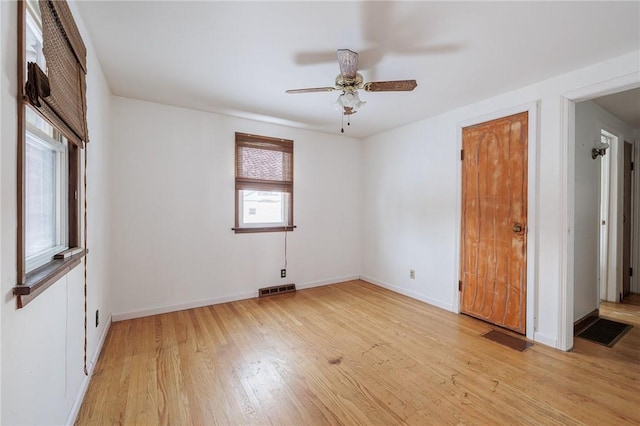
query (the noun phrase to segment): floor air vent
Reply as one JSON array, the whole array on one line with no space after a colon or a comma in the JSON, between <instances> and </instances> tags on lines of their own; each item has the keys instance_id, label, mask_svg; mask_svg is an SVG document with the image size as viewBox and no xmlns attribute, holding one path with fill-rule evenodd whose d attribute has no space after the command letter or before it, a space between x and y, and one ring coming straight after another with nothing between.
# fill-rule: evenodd
<instances>
[{"instance_id":1,"label":"floor air vent","mask_svg":"<svg viewBox=\"0 0 640 426\"><path fill-rule=\"evenodd\" d=\"M263 297L275 295L285 293L295 292L296 290L295 284L287 284L287 285L264 288L259 289L259 297Z\"/></svg>"}]
</instances>

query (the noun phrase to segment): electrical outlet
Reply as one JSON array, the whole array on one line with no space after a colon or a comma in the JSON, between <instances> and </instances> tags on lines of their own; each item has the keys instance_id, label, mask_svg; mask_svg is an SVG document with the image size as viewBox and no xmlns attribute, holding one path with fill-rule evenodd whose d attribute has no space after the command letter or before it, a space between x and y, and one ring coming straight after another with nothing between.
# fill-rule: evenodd
<instances>
[{"instance_id":1,"label":"electrical outlet","mask_svg":"<svg viewBox=\"0 0 640 426\"><path fill-rule=\"evenodd\" d=\"M96 310L95 315L95 327L98 327L99 323L99 310Z\"/></svg>"},{"instance_id":2,"label":"electrical outlet","mask_svg":"<svg viewBox=\"0 0 640 426\"><path fill-rule=\"evenodd\" d=\"M415 270L410 270L409 273L410 271L409 275L410 279L415 279Z\"/></svg>"},{"instance_id":3,"label":"electrical outlet","mask_svg":"<svg viewBox=\"0 0 640 426\"><path fill-rule=\"evenodd\" d=\"M281 269L281 278L286 278L286 269Z\"/></svg>"}]
</instances>

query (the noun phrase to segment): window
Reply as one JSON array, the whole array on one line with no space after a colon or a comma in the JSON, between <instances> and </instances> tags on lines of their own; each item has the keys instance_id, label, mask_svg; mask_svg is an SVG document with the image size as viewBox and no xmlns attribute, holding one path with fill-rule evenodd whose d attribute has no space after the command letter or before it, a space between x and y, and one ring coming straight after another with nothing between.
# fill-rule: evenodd
<instances>
[{"instance_id":1,"label":"window","mask_svg":"<svg viewBox=\"0 0 640 426\"><path fill-rule=\"evenodd\" d=\"M236 132L236 213L235 232L261 232L293 230L293 141L245 134Z\"/></svg>"},{"instance_id":2,"label":"window","mask_svg":"<svg viewBox=\"0 0 640 426\"><path fill-rule=\"evenodd\" d=\"M26 115L25 184L25 251L26 273L46 263L50 262L54 255L68 248L67 219L67 181L68 177L67 158L67 139L57 131L36 113L32 109L27 107Z\"/></svg>"},{"instance_id":3,"label":"window","mask_svg":"<svg viewBox=\"0 0 640 426\"><path fill-rule=\"evenodd\" d=\"M79 263L86 251L80 247L79 209L80 151L89 140L86 122L86 49L66 1L42 0L18 1L18 65L18 123L19 127L18 148L18 192L17 285L13 288L20 309Z\"/></svg>"}]
</instances>

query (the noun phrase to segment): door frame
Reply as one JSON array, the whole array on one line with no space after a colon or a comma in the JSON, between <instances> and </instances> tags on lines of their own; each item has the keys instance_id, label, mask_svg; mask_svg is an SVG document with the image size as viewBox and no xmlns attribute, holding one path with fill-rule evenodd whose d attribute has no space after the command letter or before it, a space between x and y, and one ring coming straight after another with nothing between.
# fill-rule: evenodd
<instances>
[{"instance_id":1,"label":"door frame","mask_svg":"<svg viewBox=\"0 0 640 426\"><path fill-rule=\"evenodd\" d=\"M606 167L600 167L600 185L599 194L600 208L599 220L605 220L605 225L600 225L598 240L598 294L594 305L599 309L601 300L613 302L617 301L616 290L616 285L618 257L618 244L611 244L618 241L619 229L618 213L619 195L619 183L617 179L619 166L618 156L620 149L621 134L616 134L615 130L598 119L597 126L601 133L604 131L612 140L607 153L601 161L607 163ZM603 193L603 184L602 179L606 180L606 197ZM603 219L602 209L606 210L605 219ZM603 171L607 173L606 179L602 175ZM606 206L601 204L606 200ZM604 252L600 249L604 246Z\"/></svg>"},{"instance_id":2,"label":"door frame","mask_svg":"<svg viewBox=\"0 0 640 426\"><path fill-rule=\"evenodd\" d=\"M527 279L526 288L526 337L535 341L535 332L537 328L537 302L538 298L537 289L538 251L538 207L537 186L538 142L537 138L538 132L539 101L535 101L505 109L499 110L456 123L456 130L457 152L461 152L462 144L463 128L524 112L528 112L527 189L527 253L526 257L527 267L526 275ZM462 162L458 158L457 165L456 238L454 264L455 270L454 277L460 278L461 251L462 201ZM460 296L458 285L454 285L453 304L453 312L460 314Z\"/></svg>"},{"instance_id":3,"label":"door frame","mask_svg":"<svg viewBox=\"0 0 640 426\"><path fill-rule=\"evenodd\" d=\"M634 256L635 252L634 247L634 241L638 241L634 237L634 230L635 222L634 218L636 210L634 204L636 200L635 193L636 186L634 180L634 174L632 169L631 171L630 188L629 187L630 196L629 194L630 212L629 218L630 231L629 235L630 239L629 244L629 267L633 269L634 261ZM622 193L622 202L623 216L624 214L624 205L626 194L624 190L625 181L624 174L624 168L626 165L625 151L627 142L631 147L630 159L633 168L635 156L634 138L630 141L623 139L621 143L622 157L623 161L622 168L623 172ZM623 233L621 244L622 244L622 255L623 259L622 264L622 273L623 275L629 272L624 270L624 240L625 236L624 231L624 219L622 225ZM632 293L634 288L633 281L633 276L629 276L629 293ZM624 277L623 280L623 287L622 291L624 294Z\"/></svg>"},{"instance_id":4,"label":"door frame","mask_svg":"<svg viewBox=\"0 0 640 426\"><path fill-rule=\"evenodd\" d=\"M632 173L631 200L631 213L632 217L631 224L631 267L640 270L640 230L636 219L640 210L640 200L638 199L640 184L640 173ZM640 164L640 139L634 138L632 141L632 160L636 166ZM631 293L640 293L640 285L637 274L635 279L631 275Z\"/></svg>"},{"instance_id":5,"label":"door frame","mask_svg":"<svg viewBox=\"0 0 640 426\"><path fill-rule=\"evenodd\" d=\"M558 325L558 337L557 348L566 351L570 350L573 346L574 268L574 239L573 230L575 226L574 220L575 202L575 103L640 87L640 73L633 73L627 75L566 92L560 96L560 128L559 141L561 186L560 192L562 215L562 224L560 236L560 273ZM636 244L632 240L632 247Z\"/></svg>"}]
</instances>

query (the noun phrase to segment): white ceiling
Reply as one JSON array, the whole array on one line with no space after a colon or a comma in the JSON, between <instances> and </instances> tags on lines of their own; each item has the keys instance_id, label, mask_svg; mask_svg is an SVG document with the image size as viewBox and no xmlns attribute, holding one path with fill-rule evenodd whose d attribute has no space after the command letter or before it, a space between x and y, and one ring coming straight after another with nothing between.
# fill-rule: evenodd
<instances>
[{"instance_id":1,"label":"white ceiling","mask_svg":"<svg viewBox=\"0 0 640 426\"><path fill-rule=\"evenodd\" d=\"M630 126L635 129L640 129L640 88L610 95L594 99L594 101L606 110Z\"/></svg>"},{"instance_id":2,"label":"white ceiling","mask_svg":"<svg viewBox=\"0 0 640 426\"><path fill-rule=\"evenodd\" d=\"M87 27L112 92L116 95L339 134L341 115L331 105L339 93L284 94L286 89L325 86L332 86L338 71L335 49L348 48L360 53L360 71L366 81L417 79L418 87L412 92L384 93L360 93L367 103L353 118L344 135L365 137L440 113L574 69L640 49L640 2L336 2L263 2L79 1L78 8Z\"/></svg>"}]
</instances>

